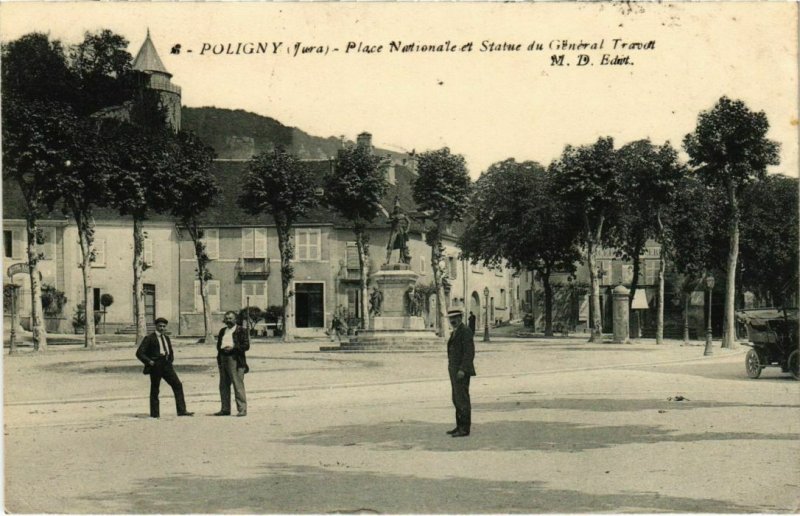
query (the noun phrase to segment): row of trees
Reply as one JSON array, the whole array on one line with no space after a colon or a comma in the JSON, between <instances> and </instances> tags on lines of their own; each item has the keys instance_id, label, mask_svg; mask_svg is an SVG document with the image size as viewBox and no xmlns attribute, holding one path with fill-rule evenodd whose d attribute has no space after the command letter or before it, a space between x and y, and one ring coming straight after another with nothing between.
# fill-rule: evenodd
<instances>
[{"instance_id":1,"label":"row of trees","mask_svg":"<svg viewBox=\"0 0 800 516\"><path fill-rule=\"evenodd\" d=\"M445 148L420 154L412 192L431 252L440 333L444 335L443 237L447 226L470 215L460 243L465 259L535 271L545 285L546 333L552 333L552 289L549 277L555 272L573 272L582 259L590 272L592 340L600 338L599 284L594 254L600 246L614 247L634 264L634 292L640 266L639 258L647 240L654 239L661 245L658 340L663 332L664 259L670 258L690 284L710 270L726 270L725 346L733 339L733 309L737 274L741 284L779 303L797 269L796 224L786 224L797 198L797 182L781 176L766 176L766 167L778 163L778 145L766 138L768 123L764 112L751 112L743 103L723 97L711 110L699 114L697 128L683 140L689 163L682 164L670 143L658 146L641 139L617 149L609 136L587 146L567 146L560 157L546 168L537 163L508 160L492 165L472 186L462 157ZM112 208L133 221L133 267L137 342L146 332L142 283L144 239L143 222L154 213L169 213L190 236L195 250L207 341L212 341L207 282L211 277L199 218L220 193L209 169L215 153L192 134L171 129L157 92L147 88L148 77L133 70L125 38L104 30L67 49L43 34L29 34L2 47L3 157L3 178L17 183L25 200L35 346L45 348L38 265L41 236L37 221L56 208L72 217L78 229L82 259L87 347L94 347L91 264L94 259L94 210ZM341 148L329 174L319 180L301 160L280 148L253 158L238 202L250 215L269 214L276 225L281 259L283 328L293 274L292 227L320 203L338 212L351 224L358 249L362 313L367 313L368 228L382 211L380 202L386 194L385 162L361 145ZM744 228L743 253L739 261L740 230Z\"/></svg>"},{"instance_id":2,"label":"row of trees","mask_svg":"<svg viewBox=\"0 0 800 516\"><path fill-rule=\"evenodd\" d=\"M646 139L635 141L616 149L611 137L599 138L593 145L569 146L546 168L537 163L508 160L492 165L477 181L472 199L471 218L460 243L465 257L493 265L504 261L514 267L534 271L543 283L545 298L545 332L552 335L552 289L549 278L554 271L574 273L578 262L586 263L590 278L590 321L592 342L600 338L600 293L595 253L600 246L616 248L621 258L630 259L633 265L632 301L637 286L641 255L648 240L655 240L662 248L658 279L657 341L661 342L663 331L665 260L671 260L676 270L684 276L687 290L692 290L700 278L712 271L725 271L726 287L723 345L729 348L734 337L734 300L737 276L741 286L757 291L775 303L786 303L786 294L794 291L797 274L797 180L783 176L766 174L766 166L778 164L778 144L766 138L768 123L765 113L750 111L743 102L722 97L712 109L700 113L695 131L684 138L683 147L690 159L683 164L669 142L658 146ZM740 233L746 234L740 262Z\"/></svg>"},{"instance_id":3,"label":"row of trees","mask_svg":"<svg viewBox=\"0 0 800 516\"><path fill-rule=\"evenodd\" d=\"M368 291L369 236L367 229L382 212L381 202L386 194L388 187L385 171L387 163L365 146L357 145L340 148L331 170L320 182L306 164L281 148L256 156L250 165L239 200L241 207L252 215L269 214L276 225L280 255L284 340L291 338L285 321L287 304L291 295L290 286L294 273L292 262L294 255L293 226L315 207L322 205L335 211L348 221L354 233L358 256L362 314L368 313ZM452 155L448 148L421 154L418 161L419 175L412 186L414 198L420 211L419 219L425 225L428 242L432 248L431 264L441 263L443 248L441 241L445 226L463 218L469 192L469 176L462 156ZM443 311L445 306L442 273L439 267L433 267L440 323L445 320ZM443 336L446 330L441 323L438 328ZM367 324L364 317L361 325Z\"/></svg>"},{"instance_id":4,"label":"row of trees","mask_svg":"<svg viewBox=\"0 0 800 516\"><path fill-rule=\"evenodd\" d=\"M137 343L146 333L142 280L144 241L143 222L155 212L171 214L194 238L200 279L209 279L204 266L207 261L197 218L213 201L219 191L209 171L214 152L190 133L176 132L167 122L166 111L157 92L147 88L149 77L133 69L125 38L106 30L86 35L81 43L67 48L40 33L29 34L2 46L3 180L17 183L25 203L27 235L27 254L31 285L34 349L46 349L46 337L43 323L38 266L42 236L38 220L56 209L74 219L79 235L84 292L85 346L92 348L95 344L91 265L94 260L95 210L106 207L132 219L134 249L133 270ZM207 320L206 335L211 331Z\"/></svg>"},{"instance_id":5,"label":"row of trees","mask_svg":"<svg viewBox=\"0 0 800 516\"><path fill-rule=\"evenodd\" d=\"M91 266L94 259L94 213L97 208L111 208L132 219L134 256L132 265L137 343L146 333L142 274L145 268L143 223L154 213L169 214L193 241L204 314L206 342L212 339L207 283L211 278L199 217L214 203L220 191L209 169L215 152L191 133L174 131L167 122L166 111L157 92L147 88L148 77L134 70L125 38L106 30L86 35L81 43L68 48L40 33L29 34L2 46L3 152L4 180L16 182L25 200L32 302L32 321L35 349L46 349L38 268L42 239L38 220L56 209L73 218L79 234L83 280L87 348L95 345ZM270 214L276 226L281 259L283 329L293 273L292 226L320 203L339 212L352 226L358 249L363 313L367 313L367 264L369 260L368 226L381 212L380 201L386 193L385 163L366 147L350 146L339 151L332 171L320 183L304 163L281 148L254 157L238 203L251 215ZM463 158L443 149L419 156L420 176L414 186L414 197L422 211L432 249L432 264L442 261L442 229L463 216L470 184ZM435 268L438 304L443 321L444 300L441 271Z\"/></svg>"}]
</instances>

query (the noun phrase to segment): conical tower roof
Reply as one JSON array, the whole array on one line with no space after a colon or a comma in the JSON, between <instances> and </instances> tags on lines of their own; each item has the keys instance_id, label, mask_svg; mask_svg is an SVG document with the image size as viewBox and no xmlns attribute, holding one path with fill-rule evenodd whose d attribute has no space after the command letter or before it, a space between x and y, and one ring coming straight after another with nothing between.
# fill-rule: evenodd
<instances>
[{"instance_id":1,"label":"conical tower roof","mask_svg":"<svg viewBox=\"0 0 800 516\"><path fill-rule=\"evenodd\" d=\"M166 69L161 60L150 37L150 33L148 28L145 41L143 43L133 62L133 69L138 71L147 72L155 72L165 74L170 77L172 76Z\"/></svg>"}]
</instances>

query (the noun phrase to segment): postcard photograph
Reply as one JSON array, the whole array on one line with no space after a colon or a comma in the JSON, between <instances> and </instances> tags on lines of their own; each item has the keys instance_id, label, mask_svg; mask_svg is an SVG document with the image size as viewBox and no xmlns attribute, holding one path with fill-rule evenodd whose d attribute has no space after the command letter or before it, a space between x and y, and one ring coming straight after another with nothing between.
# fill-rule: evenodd
<instances>
[{"instance_id":1,"label":"postcard photograph","mask_svg":"<svg viewBox=\"0 0 800 516\"><path fill-rule=\"evenodd\" d=\"M791 2L344 2L32 2L0 3L0 123L2 130L4 509L10 513L155 514L787 513L800 508L800 348L798 342L799 6Z\"/></svg>"}]
</instances>

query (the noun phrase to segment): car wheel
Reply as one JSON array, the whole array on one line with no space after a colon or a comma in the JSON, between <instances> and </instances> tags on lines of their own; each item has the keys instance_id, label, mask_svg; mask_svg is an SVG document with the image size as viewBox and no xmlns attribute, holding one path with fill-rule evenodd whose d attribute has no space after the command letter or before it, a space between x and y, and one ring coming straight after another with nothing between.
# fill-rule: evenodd
<instances>
[{"instance_id":1,"label":"car wheel","mask_svg":"<svg viewBox=\"0 0 800 516\"><path fill-rule=\"evenodd\" d=\"M745 360L746 370L748 377L755 379L759 377L763 368L761 364L761 360L756 349L752 349L747 352Z\"/></svg>"},{"instance_id":2,"label":"car wheel","mask_svg":"<svg viewBox=\"0 0 800 516\"><path fill-rule=\"evenodd\" d=\"M789 355L788 362L789 370L795 380L800 380L800 350L795 350Z\"/></svg>"}]
</instances>

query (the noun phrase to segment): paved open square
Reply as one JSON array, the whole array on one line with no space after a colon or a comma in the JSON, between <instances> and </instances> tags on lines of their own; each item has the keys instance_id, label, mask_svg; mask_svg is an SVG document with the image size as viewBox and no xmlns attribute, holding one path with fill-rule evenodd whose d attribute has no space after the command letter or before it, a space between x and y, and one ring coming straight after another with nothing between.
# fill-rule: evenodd
<instances>
[{"instance_id":1,"label":"paved open square","mask_svg":"<svg viewBox=\"0 0 800 516\"><path fill-rule=\"evenodd\" d=\"M778 369L767 369L759 380L748 380L744 370L744 348L716 351L712 357L703 357L703 347L669 340L661 347L646 339L632 344L586 343L584 338L525 339L495 338L490 344L478 341L472 390L473 428L471 436L455 440L444 433L454 425L445 350L413 353L320 353L322 341L254 342L248 360L252 371L247 375L248 417L211 417L220 408L214 348L176 339L175 367L183 382L191 418L177 418L170 389L161 387L161 419L148 418L148 381L130 343L108 344L93 352L70 346L56 346L38 356L23 348L17 356L5 356L5 509L12 512L137 513L389 513L696 512L797 512L800 498L800 384Z\"/></svg>"}]
</instances>

